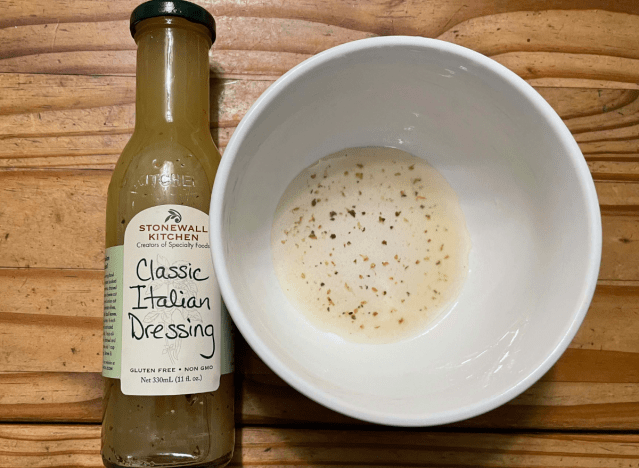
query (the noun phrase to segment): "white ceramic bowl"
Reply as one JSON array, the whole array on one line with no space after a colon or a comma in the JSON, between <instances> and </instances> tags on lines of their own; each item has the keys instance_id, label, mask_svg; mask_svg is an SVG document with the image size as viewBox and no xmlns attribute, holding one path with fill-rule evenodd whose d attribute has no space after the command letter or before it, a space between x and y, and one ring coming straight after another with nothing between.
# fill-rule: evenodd
<instances>
[{"instance_id":1,"label":"white ceramic bowl","mask_svg":"<svg viewBox=\"0 0 639 468\"><path fill-rule=\"evenodd\" d=\"M282 378L305 395L330 408L361 420L400 426L425 426L454 422L494 409L528 388L553 365L572 340L587 311L596 284L601 252L601 224L597 197L589 171L576 142L555 112L529 85L501 65L478 53L441 41L408 37L389 37L362 40L339 46L310 58L281 77L256 102L239 125L225 151L214 186L211 210L211 237L215 268L224 298L236 325L255 352ZM270 235L274 211L287 185L300 171L329 153L355 146L391 146L426 159L443 174L459 196L472 241L468 276L457 302L446 316L418 337L392 344L370 345L349 343L313 327L287 300L274 273L270 247Z\"/></svg>"}]
</instances>

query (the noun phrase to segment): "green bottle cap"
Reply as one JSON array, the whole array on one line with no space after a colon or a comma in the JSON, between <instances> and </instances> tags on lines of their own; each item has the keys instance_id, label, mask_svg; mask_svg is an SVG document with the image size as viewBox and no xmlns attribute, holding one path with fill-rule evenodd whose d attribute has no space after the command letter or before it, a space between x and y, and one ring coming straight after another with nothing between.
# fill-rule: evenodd
<instances>
[{"instance_id":1,"label":"green bottle cap","mask_svg":"<svg viewBox=\"0 0 639 468\"><path fill-rule=\"evenodd\" d=\"M200 6L190 2L182 0L152 0L144 3L135 8L131 15L130 22L131 35L135 36L137 24L144 20L155 17L170 16L183 18L195 23L201 24L207 27L211 34L213 43L216 38L216 32L215 21L213 17L207 10Z\"/></svg>"}]
</instances>

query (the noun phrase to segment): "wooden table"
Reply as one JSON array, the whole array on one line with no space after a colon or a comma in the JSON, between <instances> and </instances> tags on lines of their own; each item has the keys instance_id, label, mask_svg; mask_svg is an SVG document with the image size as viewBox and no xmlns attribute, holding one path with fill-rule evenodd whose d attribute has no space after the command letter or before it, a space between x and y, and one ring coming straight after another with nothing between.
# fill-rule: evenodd
<instances>
[{"instance_id":1,"label":"wooden table","mask_svg":"<svg viewBox=\"0 0 639 468\"><path fill-rule=\"evenodd\" d=\"M211 54L213 135L222 150L248 107L282 73L313 54L345 42L378 35L403 34L440 38L477 50L509 67L531 83L559 113L578 141L594 177L602 210L603 254L598 287L587 318L569 349L543 379L514 401L483 416L448 427L419 430L399 430L360 423L319 406L283 383L242 343L238 343L237 444L233 465L368 465L550 467L639 467L639 150L639 0L367 0L200 0L218 19L218 39ZM101 399L102 284L105 196L112 169L134 126L135 45L128 32L128 17L138 0L0 0L0 257L0 467L98 467Z\"/></svg>"}]
</instances>

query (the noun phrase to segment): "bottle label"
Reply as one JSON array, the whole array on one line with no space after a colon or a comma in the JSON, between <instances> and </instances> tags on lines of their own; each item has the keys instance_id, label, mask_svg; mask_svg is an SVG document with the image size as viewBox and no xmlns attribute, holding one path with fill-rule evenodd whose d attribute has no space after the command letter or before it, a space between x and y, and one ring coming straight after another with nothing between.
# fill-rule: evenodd
<instances>
[{"instance_id":1,"label":"bottle label","mask_svg":"<svg viewBox=\"0 0 639 468\"><path fill-rule=\"evenodd\" d=\"M102 373L105 377L116 378L120 377L121 342L122 308L122 286L123 264L123 246L117 246L106 249L105 260L104 295L104 314L103 337L103 368Z\"/></svg>"},{"instance_id":2,"label":"bottle label","mask_svg":"<svg viewBox=\"0 0 639 468\"><path fill-rule=\"evenodd\" d=\"M124 245L107 249L107 258L105 276L105 320L103 375L121 379L122 393L129 395L177 395L217 391L221 374L232 372L232 340L230 335L231 321L221 304L221 297L210 255L208 227L208 215L194 208L178 205L161 205L141 211L129 223L125 232Z\"/></svg>"}]
</instances>

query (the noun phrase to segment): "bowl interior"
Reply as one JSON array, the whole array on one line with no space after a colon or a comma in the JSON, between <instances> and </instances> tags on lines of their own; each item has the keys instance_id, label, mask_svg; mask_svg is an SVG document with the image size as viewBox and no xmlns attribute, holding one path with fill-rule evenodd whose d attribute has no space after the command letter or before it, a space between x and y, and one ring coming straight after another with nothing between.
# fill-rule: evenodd
<instances>
[{"instance_id":1,"label":"bowl interior","mask_svg":"<svg viewBox=\"0 0 639 468\"><path fill-rule=\"evenodd\" d=\"M600 244L598 209L593 183L574 140L548 105L527 85L489 59L456 46L425 39L398 38L349 44L312 58L272 86L246 116L226 150L213 196L212 235L216 269L227 306L244 337L268 365L305 394L332 408L361 419L388 424L421 425L447 423L487 411L529 387L558 357L575 333L591 298L598 268ZM269 242L274 211L287 185L302 170L329 153L354 146L391 146L425 159L443 174L459 196L472 242L469 273L461 295L447 314L421 335L390 345L356 345L314 328L287 300L274 273Z\"/></svg>"}]
</instances>

